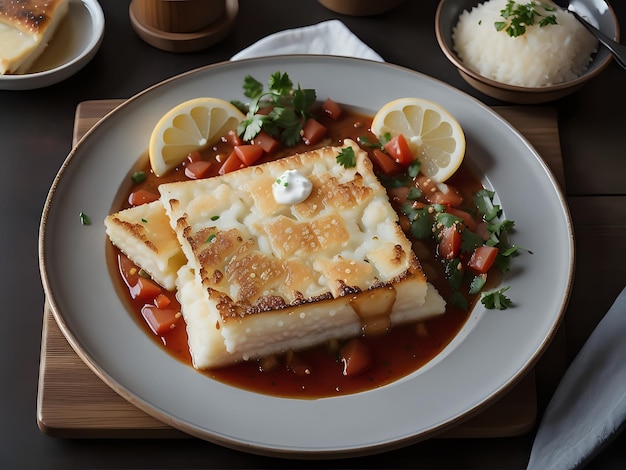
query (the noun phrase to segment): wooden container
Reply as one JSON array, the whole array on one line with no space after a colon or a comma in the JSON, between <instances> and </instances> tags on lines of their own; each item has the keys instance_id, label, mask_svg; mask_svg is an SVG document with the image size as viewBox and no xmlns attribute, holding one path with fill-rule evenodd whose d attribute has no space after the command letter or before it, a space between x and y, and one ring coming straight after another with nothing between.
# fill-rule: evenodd
<instances>
[{"instance_id":1,"label":"wooden container","mask_svg":"<svg viewBox=\"0 0 626 470\"><path fill-rule=\"evenodd\" d=\"M191 33L205 28L213 23L221 17L225 11L225 0L136 0L136 8L140 13L146 25L160 31L174 33Z\"/></svg>"},{"instance_id":2,"label":"wooden container","mask_svg":"<svg viewBox=\"0 0 626 470\"><path fill-rule=\"evenodd\" d=\"M234 27L239 8L238 0L132 0L129 7L129 15L132 27L140 38L154 47L170 52L183 53L201 50L210 47L225 38Z\"/></svg>"}]
</instances>

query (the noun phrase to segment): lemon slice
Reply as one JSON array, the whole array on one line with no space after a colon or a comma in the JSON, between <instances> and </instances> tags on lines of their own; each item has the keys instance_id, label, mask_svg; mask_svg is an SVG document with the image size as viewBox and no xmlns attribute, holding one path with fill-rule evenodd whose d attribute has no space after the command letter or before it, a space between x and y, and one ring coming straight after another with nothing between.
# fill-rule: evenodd
<instances>
[{"instance_id":1,"label":"lemon slice","mask_svg":"<svg viewBox=\"0 0 626 470\"><path fill-rule=\"evenodd\" d=\"M184 102L171 109L158 121L151 135L149 147L149 159L153 171L158 177L163 175L181 163L189 153L203 148L213 144L229 131L234 130L245 117L243 113L229 102L220 99L208 97L201 97Z\"/></svg>"},{"instance_id":2,"label":"lemon slice","mask_svg":"<svg viewBox=\"0 0 626 470\"><path fill-rule=\"evenodd\" d=\"M371 128L372 133L378 137L388 133L393 137L399 134L403 134L414 156L420 160L422 172L436 182L442 182L448 179L459 167L464 157L466 144L464 133L459 123L449 112L439 105L431 101L419 98L402 98L387 103L380 109L374 118Z\"/></svg>"}]
</instances>

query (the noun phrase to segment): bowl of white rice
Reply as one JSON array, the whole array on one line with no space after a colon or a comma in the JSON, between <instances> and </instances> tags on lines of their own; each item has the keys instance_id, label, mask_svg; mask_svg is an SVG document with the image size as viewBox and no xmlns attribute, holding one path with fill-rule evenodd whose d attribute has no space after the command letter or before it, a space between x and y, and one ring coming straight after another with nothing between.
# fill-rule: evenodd
<instances>
[{"instance_id":1,"label":"bowl of white rice","mask_svg":"<svg viewBox=\"0 0 626 470\"><path fill-rule=\"evenodd\" d=\"M436 15L436 34L438 43L446 56L457 68L464 80L484 94L503 101L522 104L542 103L558 99L577 90L607 67L612 59L610 53L569 13L556 5L550 0L440 0ZM612 9L606 2L594 0L577 0L577 11L606 35L619 41L619 25Z\"/></svg>"}]
</instances>

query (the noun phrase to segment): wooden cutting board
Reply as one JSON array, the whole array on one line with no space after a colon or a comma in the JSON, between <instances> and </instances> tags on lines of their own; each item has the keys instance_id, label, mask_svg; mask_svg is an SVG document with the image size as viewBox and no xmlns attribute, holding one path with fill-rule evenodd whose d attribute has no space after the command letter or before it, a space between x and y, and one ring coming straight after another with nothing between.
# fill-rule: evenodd
<instances>
[{"instance_id":1,"label":"wooden cutting board","mask_svg":"<svg viewBox=\"0 0 626 470\"><path fill-rule=\"evenodd\" d=\"M46 302L44 309L37 407L37 419L40 429L44 432L57 437L70 438L180 438L189 436L159 421L132 405L101 381L75 353L61 332ZM503 437L521 435L532 429L536 421L537 407L534 372L532 370L524 379L489 408L445 433L442 437L461 438ZM564 187L564 176L561 155L556 111L548 108L520 107L498 107L494 109L514 126L535 146L555 175L560 184ZM99 100L79 103L76 112L73 139L74 145L100 119L124 100Z\"/></svg>"}]
</instances>

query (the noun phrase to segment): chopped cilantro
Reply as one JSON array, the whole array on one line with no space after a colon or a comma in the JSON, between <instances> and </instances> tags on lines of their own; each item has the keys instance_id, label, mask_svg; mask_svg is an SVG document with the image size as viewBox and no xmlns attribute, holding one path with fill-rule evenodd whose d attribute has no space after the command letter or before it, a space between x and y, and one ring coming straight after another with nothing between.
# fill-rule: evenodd
<instances>
[{"instance_id":1,"label":"chopped cilantro","mask_svg":"<svg viewBox=\"0 0 626 470\"><path fill-rule=\"evenodd\" d=\"M428 206L420 208L416 208L410 203L406 203L402 205L401 210L407 217L411 223L410 231L412 236L420 240L428 238L433 235L432 226L432 221Z\"/></svg>"},{"instance_id":2,"label":"chopped cilantro","mask_svg":"<svg viewBox=\"0 0 626 470\"><path fill-rule=\"evenodd\" d=\"M467 253L472 253L475 249L483 244L482 238L477 234L466 228L464 229L462 235L462 240L461 251Z\"/></svg>"},{"instance_id":3,"label":"chopped cilantro","mask_svg":"<svg viewBox=\"0 0 626 470\"><path fill-rule=\"evenodd\" d=\"M467 300L459 291L455 291L449 296L448 301L449 304L460 308L464 310L468 310L468 304Z\"/></svg>"},{"instance_id":4,"label":"chopped cilantro","mask_svg":"<svg viewBox=\"0 0 626 470\"><path fill-rule=\"evenodd\" d=\"M386 175L381 173L378 177L381 183L384 187L388 189L397 188L405 186L410 183L411 179L406 175L401 174L393 176Z\"/></svg>"},{"instance_id":5,"label":"chopped cilantro","mask_svg":"<svg viewBox=\"0 0 626 470\"><path fill-rule=\"evenodd\" d=\"M89 217L83 212L80 212L79 215L80 221L82 225L91 225L91 221Z\"/></svg>"},{"instance_id":6,"label":"chopped cilantro","mask_svg":"<svg viewBox=\"0 0 626 470\"><path fill-rule=\"evenodd\" d=\"M410 200L414 201L420 198L422 194L422 191L416 187L412 186L409 190L408 194L407 195L407 199Z\"/></svg>"},{"instance_id":7,"label":"chopped cilantro","mask_svg":"<svg viewBox=\"0 0 626 470\"><path fill-rule=\"evenodd\" d=\"M513 245L509 247L504 246L500 249L496 258L495 263L496 267L503 273L507 272L510 268L510 266L512 259L520 254L520 251L525 251L532 255L532 251L524 249L516 245Z\"/></svg>"},{"instance_id":8,"label":"chopped cilantro","mask_svg":"<svg viewBox=\"0 0 626 470\"><path fill-rule=\"evenodd\" d=\"M358 143L365 147L380 149L381 147L380 143L378 142L372 142L368 136L359 136L357 139Z\"/></svg>"},{"instance_id":9,"label":"chopped cilantro","mask_svg":"<svg viewBox=\"0 0 626 470\"><path fill-rule=\"evenodd\" d=\"M436 212L434 219L436 224L441 224L446 227L452 227L453 225L462 223L462 219L459 217L446 212Z\"/></svg>"},{"instance_id":10,"label":"chopped cilantro","mask_svg":"<svg viewBox=\"0 0 626 470\"><path fill-rule=\"evenodd\" d=\"M487 278L487 274L482 274L478 275L475 275L470 284L469 293L471 295L475 295L479 293L482 289L486 283Z\"/></svg>"},{"instance_id":11,"label":"chopped cilantro","mask_svg":"<svg viewBox=\"0 0 626 470\"><path fill-rule=\"evenodd\" d=\"M496 192L485 189L481 189L475 193L474 197L474 201L480 214L483 216L486 221L490 221L499 215L500 211L500 206L493 204L493 199Z\"/></svg>"},{"instance_id":12,"label":"chopped cilantro","mask_svg":"<svg viewBox=\"0 0 626 470\"><path fill-rule=\"evenodd\" d=\"M463 295L478 295L486 285L487 273L473 274L467 267L467 261L476 249L484 245L497 247L498 251L493 267L504 273L510 269L511 260L523 250L518 246L508 244L507 234L514 230L514 222L503 217L501 207L494 203L495 191L484 189L477 191L472 199L475 207L464 207L460 209L472 215L480 215L485 225L487 238L485 241L483 232L474 231L467 226L464 219L456 212L449 211L447 205L423 203L421 191L416 186L410 186L406 202L400 206L400 210L408 219L410 223L409 231L413 238L421 240L432 238L439 244L443 228L456 226L461 235L461 242L457 257L451 260L442 260L446 280L452 291L447 300L450 304L462 308L466 308L467 301ZM511 301L502 294L506 289L501 289L483 300L492 308L504 309L511 305ZM387 188L397 187L389 184L390 179L385 184ZM405 181L400 177L398 182Z\"/></svg>"},{"instance_id":13,"label":"chopped cilantro","mask_svg":"<svg viewBox=\"0 0 626 470\"><path fill-rule=\"evenodd\" d=\"M515 2L514 0L509 0L504 8L500 12L504 21L495 21L494 25L497 31L504 31L511 37L518 37L526 33L526 27L534 25L536 17L542 17L539 21L539 26L544 27L548 25L556 25L557 23L555 15L549 15L545 16L539 12L537 7L540 6L546 12L550 12L555 11L555 8L549 5L535 1L531 1L524 4Z\"/></svg>"},{"instance_id":14,"label":"chopped cilantro","mask_svg":"<svg viewBox=\"0 0 626 470\"><path fill-rule=\"evenodd\" d=\"M264 88L263 84L248 74L244 79L243 90L244 88L244 95L249 98L255 98L263 93L263 88Z\"/></svg>"},{"instance_id":15,"label":"chopped cilantro","mask_svg":"<svg viewBox=\"0 0 626 470\"><path fill-rule=\"evenodd\" d=\"M135 183L139 183L143 182L146 178L147 176L145 172L146 171L136 171L138 172L134 172L131 176L132 181Z\"/></svg>"},{"instance_id":16,"label":"chopped cilantro","mask_svg":"<svg viewBox=\"0 0 626 470\"><path fill-rule=\"evenodd\" d=\"M247 106L237 100L232 103L246 113L246 118L238 125L237 132L245 141L250 141L262 130L279 139L284 145L290 147L300 142L304 121L310 116L309 109L316 100L316 92L312 89L302 89L299 84L296 89L287 73L276 72L270 75L268 82L268 91L265 91L263 84L250 75L245 77L243 87L245 96L252 100ZM269 114L259 114L260 109L271 107Z\"/></svg>"},{"instance_id":17,"label":"chopped cilantro","mask_svg":"<svg viewBox=\"0 0 626 470\"><path fill-rule=\"evenodd\" d=\"M353 147L347 147L342 149L339 153L336 158L337 163L345 168L352 168L356 166L356 158Z\"/></svg>"},{"instance_id":18,"label":"chopped cilantro","mask_svg":"<svg viewBox=\"0 0 626 470\"><path fill-rule=\"evenodd\" d=\"M412 178L418 177L417 176L421 168L421 164L420 161L416 159L407 167L407 175Z\"/></svg>"},{"instance_id":19,"label":"chopped cilantro","mask_svg":"<svg viewBox=\"0 0 626 470\"><path fill-rule=\"evenodd\" d=\"M512 301L504 295L504 292L508 290L510 286L507 286L495 291L482 293L481 298L481 303L488 309L492 309L505 310L513 305Z\"/></svg>"},{"instance_id":20,"label":"chopped cilantro","mask_svg":"<svg viewBox=\"0 0 626 470\"><path fill-rule=\"evenodd\" d=\"M380 147L383 148L392 138L391 134L389 132L385 132L379 139Z\"/></svg>"},{"instance_id":21,"label":"chopped cilantro","mask_svg":"<svg viewBox=\"0 0 626 470\"><path fill-rule=\"evenodd\" d=\"M464 276L464 272L462 267L462 263L459 258L454 258L445 263L445 276L447 280L449 285L456 291L460 290L463 282Z\"/></svg>"}]
</instances>

